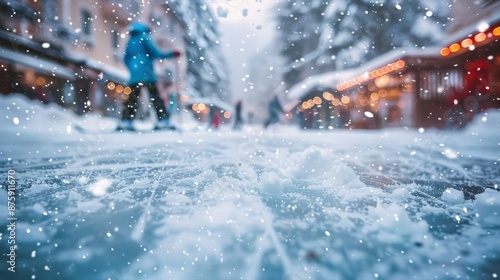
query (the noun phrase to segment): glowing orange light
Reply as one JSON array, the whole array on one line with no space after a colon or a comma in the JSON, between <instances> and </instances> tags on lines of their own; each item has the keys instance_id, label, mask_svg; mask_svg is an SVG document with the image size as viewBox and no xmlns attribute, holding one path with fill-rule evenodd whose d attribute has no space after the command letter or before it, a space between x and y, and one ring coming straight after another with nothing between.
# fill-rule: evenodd
<instances>
[{"instance_id":1,"label":"glowing orange light","mask_svg":"<svg viewBox=\"0 0 500 280\"><path fill-rule=\"evenodd\" d=\"M458 43L453 43L455 44L452 44L449 48L451 52L455 52L459 51L461 47L460 46Z\"/></svg>"},{"instance_id":2,"label":"glowing orange light","mask_svg":"<svg viewBox=\"0 0 500 280\"><path fill-rule=\"evenodd\" d=\"M231 117L231 113L227 111L225 112L224 112L223 116L227 119L229 119Z\"/></svg>"},{"instance_id":3,"label":"glowing orange light","mask_svg":"<svg viewBox=\"0 0 500 280\"><path fill-rule=\"evenodd\" d=\"M474 36L474 40L477 42L481 42L485 40L486 38L486 34L484 33L479 33Z\"/></svg>"},{"instance_id":4,"label":"glowing orange light","mask_svg":"<svg viewBox=\"0 0 500 280\"><path fill-rule=\"evenodd\" d=\"M461 42L461 46L464 48L466 48L470 47L473 43L472 39L468 38L466 39L465 39Z\"/></svg>"},{"instance_id":5,"label":"glowing orange light","mask_svg":"<svg viewBox=\"0 0 500 280\"><path fill-rule=\"evenodd\" d=\"M302 104L302 108L305 109L309 109L309 107L307 103L308 102L303 102Z\"/></svg>"},{"instance_id":6,"label":"glowing orange light","mask_svg":"<svg viewBox=\"0 0 500 280\"><path fill-rule=\"evenodd\" d=\"M107 84L107 88L110 90L114 90L115 88L115 84L112 82L110 82Z\"/></svg>"},{"instance_id":7,"label":"glowing orange light","mask_svg":"<svg viewBox=\"0 0 500 280\"><path fill-rule=\"evenodd\" d=\"M443 56L448 56L450 53L450 49L447 47L446 47L444 48L440 51L440 54Z\"/></svg>"},{"instance_id":8,"label":"glowing orange light","mask_svg":"<svg viewBox=\"0 0 500 280\"><path fill-rule=\"evenodd\" d=\"M390 79L388 75L384 75L375 79L375 85L380 88L382 88L388 85L390 81ZM374 90L374 88L369 89L372 90Z\"/></svg>"},{"instance_id":9,"label":"glowing orange light","mask_svg":"<svg viewBox=\"0 0 500 280\"><path fill-rule=\"evenodd\" d=\"M341 101L343 102L341 103L348 104L350 102L350 98L347 96L342 96Z\"/></svg>"},{"instance_id":10,"label":"glowing orange light","mask_svg":"<svg viewBox=\"0 0 500 280\"><path fill-rule=\"evenodd\" d=\"M117 85L115 89L117 93L122 93L124 89L125 88L121 85Z\"/></svg>"},{"instance_id":11,"label":"glowing orange light","mask_svg":"<svg viewBox=\"0 0 500 280\"><path fill-rule=\"evenodd\" d=\"M398 60L396 63L396 65L398 68L399 69L405 67L405 62L402 60Z\"/></svg>"},{"instance_id":12,"label":"glowing orange light","mask_svg":"<svg viewBox=\"0 0 500 280\"><path fill-rule=\"evenodd\" d=\"M190 97L186 95L181 95L180 98L181 101L185 102L189 102L190 101Z\"/></svg>"},{"instance_id":13,"label":"glowing orange light","mask_svg":"<svg viewBox=\"0 0 500 280\"><path fill-rule=\"evenodd\" d=\"M498 27L496 27L493 31L493 35L498 36L500 36L500 26Z\"/></svg>"},{"instance_id":14,"label":"glowing orange light","mask_svg":"<svg viewBox=\"0 0 500 280\"><path fill-rule=\"evenodd\" d=\"M314 104L318 105L322 103L322 99L320 97L316 96L313 100Z\"/></svg>"},{"instance_id":15,"label":"glowing orange light","mask_svg":"<svg viewBox=\"0 0 500 280\"><path fill-rule=\"evenodd\" d=\"M337 106L341 105L340 104L340 100L338 99L333 99L332 101L332 105Z\"/></svg>"},{"instance_id":16,"label":"glowing orange light","mask_svg":"<svg viewBox=\"0 0 500 280\"><path fill-rule=\"evenodd\" d=\"M193 112L194 111L198 111L198 104L193 104L192 107Z\"/></svg>"},{"instance_id":17,"label":"glowing orange light","mask_svg":"<svg viewBox=\"0 0 500 280\"><path fill-rule=\"evenodd\" d=\"M313 107L314 105L313 99L312 101L311 99L307 101L307 103L309 107Z\"/></svg>"},{"instance_id":18,"label":"glowing orange light","mask_svg":"<svg viewBox=\"0 0 500 280\"><path fill-rule=\"evenodd\" d=\"M202 103L198 104L198 110L200 111L204 111L206 107L206 105Z\"/></svg>"},{"instance_id":19,"label":"glowing orange light","mask_svg":"<svg viewBox=\"0 0 500 280\"><path fill-rule=\"evenodd\" d=\"M46 79L43 77L39 77L36 79L36 83L40 86L42 86L46 84Z\"/></svg>"},{"instance_id":20,"label":"glowing orange light","mask_svg":"<svg viewBox=\"0 0 500 280\"><path fill-rule=\"evenodd\" d=\"M333 99L333 95L332 94L328 92L324 92L323 95L323 96L326 100L331 101Z\"/></svg>"},{"instance_id":21,"label":"glowing orange light","mask_svg":"<svg viewBox=\"0 0 500 280\"><path fill-rule=\"evenodd\" d=\"M380 97L378 93L372 93L370 98L374 101L380 100L379 99Z\"/></svg>"},{"instance_id":22,"label":"glowing orange light","mask_svg":"<svg viewBox=\"0 0 500 280\"><path fill-rule=\"evenodd\" d=\"M125 87L124 89L124 93L128 95L131 93L131 88L129 87Z\"/></svg>"}]
</instances>

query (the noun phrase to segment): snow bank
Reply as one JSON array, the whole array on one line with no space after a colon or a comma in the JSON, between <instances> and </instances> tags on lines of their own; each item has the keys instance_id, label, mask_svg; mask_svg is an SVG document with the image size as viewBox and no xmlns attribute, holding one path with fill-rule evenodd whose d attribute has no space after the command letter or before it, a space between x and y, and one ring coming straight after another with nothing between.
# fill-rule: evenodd
<instances>
[{"instance_id":1,"label":"snow bank","mask_svg":"<svg viewBox=\"0 0 500 280\"><path fill-rule=\"evenodd\" d=\"M377 131L303 131L286 126L269 132L253 126L234 133L227 128L216 131L190 130L183 133L117 134L84 135L67 128L70 124L95 125L114 120L91 115L81 118L56 106L47 106L16 96L0 97L1 131L5 137L0 140L2 169L13 168L18 172L19 191L23 193L18 205L19 225L17 235L24 265L30 269L23 278L51 279L61 277L69 279L108 278L133 279L301 279L401 279L410 275L416 279L447 278L482 279L498 275L500 191L497 173L500 113L490 110L481 115L462 131L439 131L431 129L389 129ZM464 187L480 186L474 200L465 198ZM0 207L6 207L6 191L0 191ZM0 212L0 222L7 217ZM66 270L68 260L74 265Z\"/></svg>"},{"instance_id":2,"label":"snow bank","mask_svg":"<svg viewBox=\"0 0 500 280\"><path fill-rule=\"evenodd\" d=\"M466 126L465 131L468 133L473 133L489 135L493 136L497 135L497 132L500 127L500 109L490 109L474 116L473 120Z\"/></svg>"}]
</instances>

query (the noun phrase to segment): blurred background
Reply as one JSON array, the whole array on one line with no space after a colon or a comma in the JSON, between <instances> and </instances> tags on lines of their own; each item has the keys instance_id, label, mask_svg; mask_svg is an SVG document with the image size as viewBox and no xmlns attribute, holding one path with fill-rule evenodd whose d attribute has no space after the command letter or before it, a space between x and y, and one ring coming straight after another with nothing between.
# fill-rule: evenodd
<instances>
[{"instance_id":1,"label":"blurred background","mask_svg":"<svg viewBox=\"0 0 500 280\"><path fill-rule=\"evenodd\" d=\"M306 129L373 129L397 126L413 127L462 128L478 113L489 108L499 108L500 70L500 2L493 0L436 1L424 0L381 1L347 0L324 1L232 0L167 1L153 0L0 0L0 90L2 94L20 93L44 103L56 103L78 114L94 113L118 118L131 90L127 85L128 73L122 62L129 24L134 21L146 22L152 27L154 41L162 50L177 49L184 54L180 59L160 62L156 66L161 94L173 115L183 112L201 123L209 123L217 116L222 125L234 122L235 106L238 101L242 103L241 116L245 124L262 124L268 117L268 105L275 95L286 112L279 121ZM147 98L142 97L141 109L146 119L150 113Z\"/></svg>"}]
</instances>

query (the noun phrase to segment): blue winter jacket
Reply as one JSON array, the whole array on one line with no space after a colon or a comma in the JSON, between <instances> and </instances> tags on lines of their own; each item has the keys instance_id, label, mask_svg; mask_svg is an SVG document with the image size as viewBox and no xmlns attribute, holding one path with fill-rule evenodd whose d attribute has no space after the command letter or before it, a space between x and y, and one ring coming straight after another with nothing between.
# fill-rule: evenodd
<instances>
[{"instance_id":1,"label":"blue winter jacket","mask_svg":"<svg viewBox=\"0 0 500 280\"><path fill-rule=\"evenodd\" d=\"M131 24L130 33L130 38L127 44L125 52L124 61L125 65L128 67L130 74L129 85L134 85L140 83L156 82L157 78L154 72L154 59L171 58L175 57L172 52L163 53L156 47L152 40L150 33L150 29L147 25L136 22Z\"/></svg>"}]
</instances>

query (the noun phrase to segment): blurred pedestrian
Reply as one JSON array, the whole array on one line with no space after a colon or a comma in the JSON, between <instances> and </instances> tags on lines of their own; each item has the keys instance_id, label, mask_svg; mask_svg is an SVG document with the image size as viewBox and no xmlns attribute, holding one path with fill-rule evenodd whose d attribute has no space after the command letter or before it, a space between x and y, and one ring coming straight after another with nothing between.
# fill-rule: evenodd
<instances>
[{"instance_id":1,"label":"blurred pedestrian","mask_svg":"<svg viewBox=\"0 0 500 280\"><path fill-rule=\"evenodd\" d=\"M137 113L138 105L138 100L141 88L144 87L148 90L158 120L154 128L165 128L170 126L169 119L169 114L166 108L164 100L160 96L157 87L157 78L154 72L154 61L157 59L169 59L178 57L182 54L178 51L171 51L163 52L158 49L151 38L151 31L148 25L137 22L133 22L130 28L130 38L127 44L124 58L124 62L130 73L129 85L132 91L125 102L120 129L130 130L134 130L132 122Z\"/></svg>"},{"instance_id":2,"label":"blurred pedestrian","mask_svg":"<svg viewBox=\"0 0 500 280\"><path fill-rule=\"evenodd\" d=\"M239 130L241 127L243 123L242 116L241 117L242 107L242 101L240 100L238 100L235 107L235 122L233 128L235 130Z\"/></svg>"},{"instance_id":3,"label":"blurred pedestrian","mask_svg":"<svg viewBox=\"0 0 500 280\"><path fill-rule=\"evenodd\" d=\"M270 125L276 123L281 120L280 119L279 114L284 113L284 111L280 103L277 95L275 95L271 101L268 106L268 112L269 116L264 125L264 128L266 128Z\"/></svg>"},{"instance_id":4,"label":"blurred pedestrian","mask_svg":"<svg viewBox=\"0 0 500 280\"><path fill-rule=\"evenodd\" d=\"M209 112L210 120L209 127L214 128L212 129L217 129L219 128L220 120L220 113L217 111L215 106L211 106L210 109L210 114Z\"/></svg>"}]
</instances>

